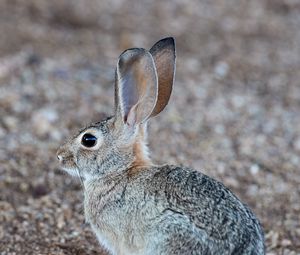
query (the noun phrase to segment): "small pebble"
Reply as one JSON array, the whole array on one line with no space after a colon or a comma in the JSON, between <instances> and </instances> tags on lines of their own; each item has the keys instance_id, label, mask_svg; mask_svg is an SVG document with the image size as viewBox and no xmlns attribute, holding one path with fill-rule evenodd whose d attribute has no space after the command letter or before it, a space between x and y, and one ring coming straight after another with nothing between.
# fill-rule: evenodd
<instances>
[{"instance_id":1,"label":"small pebble","mask_svg":"<svg viewBox=\"0 0 300 255\"><path fill-rule=\"evenodd\" d=\"M260 169L259 165L255 164L254 164L252 165L251 165L250 169L250 173L253 175L257 175Z\"/></svg>"},{"instance_id":2,"label":"small pebble","mask_svg":"<svg viewBox=\"0 0 300 255\"><path fill-rule=\"evenodd\" d=\"M229 71L229 65L225 62L218 62L215 67L214 71L218 78L222 78L226 77Z\"/></svg>"}]
</instances>

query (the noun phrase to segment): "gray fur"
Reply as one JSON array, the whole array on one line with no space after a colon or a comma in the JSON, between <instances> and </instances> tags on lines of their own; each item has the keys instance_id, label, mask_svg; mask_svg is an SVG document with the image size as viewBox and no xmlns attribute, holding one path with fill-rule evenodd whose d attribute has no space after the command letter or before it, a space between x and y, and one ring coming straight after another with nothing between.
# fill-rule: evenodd
<instances>
[{"instance_id":1,"label":"gray fur","mask_svg":"<svg viewBox=\"0 0 300 255\"><path fill-rule=\"evenodd\" d=\"M248 207L239 200L232 192L219 182L199 172L189 168L169 165L159 166L153 165L147 156L146 124L138 123L129 127L123 120L116 104L115 116L90 126L71 139L59 149L58 156L64 169L74 175L79 174L84 180L84 202L85 216L102 245L113 254L182 255L195 254L246 254L253 255L264 254L264 238L262 229L258 220ZM94 148L87 148L82 145L80 139L84 133L91 133L97 137L98 141ZM123 98L116 96L118 105ZM164 43L175 43L172 39ZM159 108L163 108L167 101Z\"/></svg>"}]
</instances>

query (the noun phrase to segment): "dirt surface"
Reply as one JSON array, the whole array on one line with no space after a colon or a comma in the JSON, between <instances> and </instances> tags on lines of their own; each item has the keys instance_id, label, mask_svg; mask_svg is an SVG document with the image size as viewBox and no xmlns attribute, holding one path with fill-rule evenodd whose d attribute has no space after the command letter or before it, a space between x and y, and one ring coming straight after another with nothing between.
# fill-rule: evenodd
<instances>
[{"instance_id":1,"label":"dirt surface","mask_svg":"<svg viewBox=\"0 0 300 255\"><path fill-rule=\"evenodd\" d=\"M151 121L149 138L153 161L160 163L173 163L191 166L223 182L251 207L261 221L265 231L267 254L300 254L300 15L300 0L257 0L169 1L133 1L115 0L111 1L59 0L48 1L30 0L0 0L0 223L0 254L104 254L84 219L82 202L83 198L79 182L64 174L58 168L55 155L57 147L75 130L112 113L114 68L119 55L124 49L135 46L148 48L156 41L167 36L175 36L177 43L177 72L174 92L167 108L161 115Z\"/></svg>"}]
</instances>

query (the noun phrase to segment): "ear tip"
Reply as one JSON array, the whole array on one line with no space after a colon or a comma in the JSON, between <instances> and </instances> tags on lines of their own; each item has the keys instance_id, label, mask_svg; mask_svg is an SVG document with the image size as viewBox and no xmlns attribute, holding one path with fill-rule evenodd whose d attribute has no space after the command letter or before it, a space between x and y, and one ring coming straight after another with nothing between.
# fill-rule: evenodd
<instances>
[{"instance_id":1,"label":"ear tip","mask_svg":"<svg viewBox=\"0 0 300 255\"><path fill-rule=\"evenodd\" d=\"M119 55L118 66L122 67L123 66L127 63L142 56L148 52L145 49L141 48L129 48L122 52L120 56Z\"/></svg>"},{"instance_id":2,"label":"ear tip","mask_svg":"<svg viewBox=\"0 0 300 255\"><path fill-rule=\"evenodd\" d=\"M119 59L123 58L126 59L127 57L131 57L142 54L146 52L146 50L142 48L130 48L125 50L121 53L121 54L119 58Z\"/></svg>"},{"instance_id":3,"label":"ear tip","mask_svg":"<svg viewBox=\"0 0 300 255\"><path fill-rule=\"evenodd\" d=\"M175 45L175 38L173 37L167 37L161 40L164 41L168 42L168 44L176 46Z\"/></svg>"},{"instance_id":4,"label":"ear tip","mask_svg":"<svg viewBox=\"0 0 300 255\"><path fill-rule=\"evenodd\" d=\"M161 45L168 46L175 46L175 41L174 37L168 37L164 38L157 42L160 43Z\"/></svg>"},{"instance_id":5,"label":"ear tip","mask_svg":"<svg viewBox=\"0 0 300 255\"><path fill-rule=\"evenodd\" d=\"M174 53L174 57L176 55L175 42L175 41L174 37L168 37L164 38L155 43L153 47L150 49L150 53L152 54L156 54L156 52L160 51L162 49L169 49Z\"/></svg>"}]
</instances>

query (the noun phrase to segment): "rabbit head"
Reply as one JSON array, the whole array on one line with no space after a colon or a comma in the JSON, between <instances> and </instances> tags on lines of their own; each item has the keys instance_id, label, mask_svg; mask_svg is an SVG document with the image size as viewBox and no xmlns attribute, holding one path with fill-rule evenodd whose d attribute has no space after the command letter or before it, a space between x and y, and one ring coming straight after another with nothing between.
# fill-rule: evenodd
<instances>
[{"instance_id":1,"label":"rabbit head","mask_svg":"<svg viewBox=\"0 0 300 255\"><path fill-rule=\"evenodd\" d=\"M140 166L146 166L151 164L148 153L147 146L147 121L161 112L168 103L172 89L175 70L175 46L173 38L165 38L156 43L149 51L141 48L134 48L126 50L120 55L116 69L115 90L115 109L114 116L91 125L81 131L58 149L57 156L63 169L71 175L78 175L86 179L97 177L105 174L114 173L128 169L134 169Z\"/></svg>"}]
</instances>

